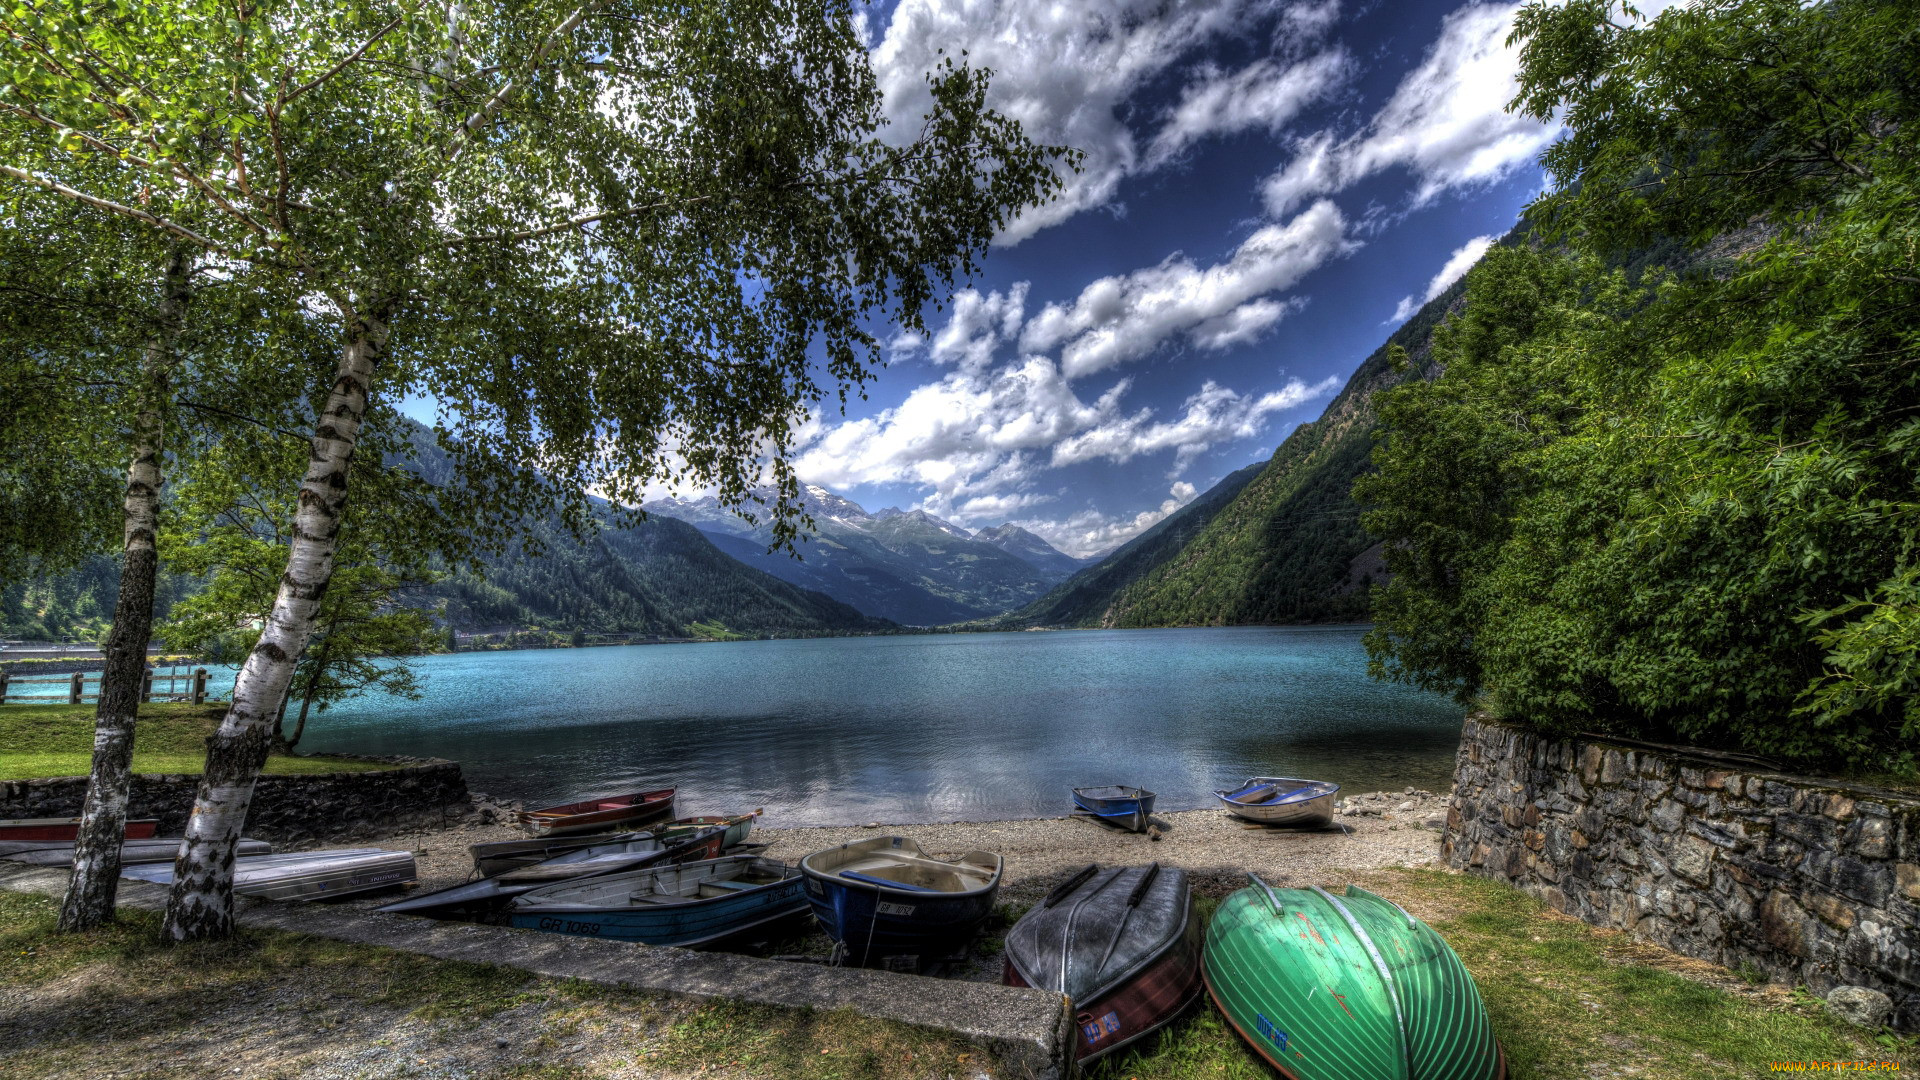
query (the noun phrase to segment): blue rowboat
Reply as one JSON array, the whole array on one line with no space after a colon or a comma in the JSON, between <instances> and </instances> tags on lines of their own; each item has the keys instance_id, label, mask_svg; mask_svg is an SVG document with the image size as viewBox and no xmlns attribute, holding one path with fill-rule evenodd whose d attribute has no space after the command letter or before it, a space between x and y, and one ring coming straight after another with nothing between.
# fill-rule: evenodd
<instances>
[{"instance_id":1,"label":"blue rowboat","mask_svg":"<svg viewBox=\"0 0 1920 1080\"><path fill-rule=\"evenodd\" d=\"M996 854L975 850L950 861L929 856L913 839L887 836L845 844L813 853L800 862L816 920L850 963L916 971L926 964L963 952L992 910L1002 876L1003 859Z\"/></svg>"},{"instance_id":2,"label":"blue rowboat","mask_svg":"<svg viewBox=\"0 0 1920 1080\"><path fill-rule=\"evenodd\" d=\"M1101 787L1074 788L1072 792L1074 803L1081 813L1097 818L1105 823L1137 832L1146 832L1157 794L1137 787L1113 785Z\"/></svg>"},{"instance_id":3,"label":"blue rowboat","mask_svg":"<svg viewBox=\"0 0 1920 1080\"><path fill-rule=\"evenodd\" d=\"M1255 777L1233 790L1219 790L1214 793L1229 812L1246 820L1263 824L1323 827L1331 822L1334 799L1340 789L1338 785L1330 782L1280 777Z\"/></svg>"},{"instance_id":4,"label":"blue rowboat","mask_svg":"<svg viewBox=\"0 0 1920 1080\"><path fill-rule=\"evenodd\" d=\"M805 913L807 905L798 871L780 861L745 855L626 872L547 886L515 898L509 916L513 926L522 928L656 945L691 947L733 937L751 929Z\"/></svg>"}]
</instances>

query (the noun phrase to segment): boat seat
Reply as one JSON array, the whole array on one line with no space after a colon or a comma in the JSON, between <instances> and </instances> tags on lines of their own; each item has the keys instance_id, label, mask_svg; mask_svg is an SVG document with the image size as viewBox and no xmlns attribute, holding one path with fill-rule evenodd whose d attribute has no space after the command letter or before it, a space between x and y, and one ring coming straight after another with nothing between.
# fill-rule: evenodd
<instances>
[{"instance_id":1,"label":"boat seat","mask_svg":"<svg viewBox=\"0 0 1920 1080\"><path fill-rule=\"evenodd\" d=\"M890 888L907 891L936 893L942 891L932 888L865 874L849 870L839 871L839 877L859 882L878 885Z\"/></svg>"},{"instance_id":2,"label":"boat seat","mask_svg":"<svg viewBox=\"0 0 1920 1080\"><path fill-rule=\"evenodd\" d=\"M636 893L629 896L630 901L636 903L645 903L659 905L673 905L691 903L691 899L680 897L663 896L651 893Z\"/></svg>"},{"instance_id":3,"label":"boat seat","mask_svg":"<svg viewBox=\"0 0 1920 1080\"><path fill-rule=\"evenodd\" d=\"M709 886L736 891L747 890L756 887L753 883L736 880L714 880L703 882L703 886Z\"/></svg>"}]
</instances>

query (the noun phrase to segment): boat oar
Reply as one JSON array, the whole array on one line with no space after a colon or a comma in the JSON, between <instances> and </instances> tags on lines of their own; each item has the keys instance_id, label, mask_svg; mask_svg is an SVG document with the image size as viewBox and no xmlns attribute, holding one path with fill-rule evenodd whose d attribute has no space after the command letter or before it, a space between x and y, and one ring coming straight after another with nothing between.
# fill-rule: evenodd
<instances>
[{"instance_id":1,"label":"boat oar","mask_svg":"<svg viewBox=\"0 0 1920 1080\"><path fill-rule=\"evenodd\" d=\"M1157 861L1150 865L1128 898L1125 911L1112 936L1107 947L1095 969L1096 973L1103 970L1122 935L1127 922L1157 877L1161 868Z\"/></svg>"}]
</instances>

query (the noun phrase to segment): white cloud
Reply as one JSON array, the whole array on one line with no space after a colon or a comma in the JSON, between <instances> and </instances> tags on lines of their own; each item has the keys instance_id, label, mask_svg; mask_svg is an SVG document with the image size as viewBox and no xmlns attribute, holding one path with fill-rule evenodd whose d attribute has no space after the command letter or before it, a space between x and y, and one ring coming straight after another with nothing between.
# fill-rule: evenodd
<instances>
[{"instance_id":1,"label":"white cloud","mask_svg":"<svg viewBox=\"0 0 1920 1080\"><path fill-rule=\"evenodd\" d=\"M1123 417L1114 417L1054 445L1051 462L1055 467L1104 458L1119 465L1138 456L1171 450L1175 453L1173 476L1183 472L1195 457L1219 442L1257 436L1269 414L1301 404L1332 392L1342 381L1335 375L1311 387L1294 378L1281 389L1258 397L1237 392L1209 380L1184 403L1185 412L1176 419L1156 421L1151 409L1142 409Z\"/></svg>"},{"instance_id":2,"label":"white cloud","mask_svg":"<svg viewBox=\"0 0 1920 1080\"><path fill-rule=\"evenodd\" d=\"M1194 499L1198 493L1194 484L1181 480L1171 486L1168 498L1155 507L1130 514L1107 514L1091 508L1058 520L1040 519L1017 520L1015 524L1032 532L1067 554L1081 558L1105 554L1166 518Z\"/></svg>"},{"instance_id":3,"label":"white cloud","mask_svg":"<svg viewBox=\"0 0 1920 1080\"><path fill-rule=\"evenodd\" d=\"M1081 173L1064 176L1066 187L1057 200L1022 215L996 241L1011 245L1085 210L1110 206L1124 177L1162 161L1186 142L1187 136L1170 136L1169 149L1150 161L1121 114L1137 90L1193 54L1202 44L1276 23L1295 35L1318 35L1330 24L1326 4L1292 4L1282 0L991 0L901 0L872 56L893 138L912 139L931 101L923 78L943 57L966 53L968 63L993 70L989 104L1014 119L1038 142L1074 146L1087 154ZM1341 74L1324 65L1294 74L1267 64L1247 84L1265 95L1243 111L1246 125L1268 124L1261 111L1298 110L1291 98L1317 93L1307 82L1315 72L1330 78ZM1191 138L1207 133L1194 126Z\"/></svg>"},{"instance_id":4,"label":"white cloud","mask_svg":"<svg viewBox=\"0 0 1920 1080\"><path fill-rule=\"evenodd\" d=\"M1498 239L1496 233L1473 238L1454 251L1430 281L1423 297L1417 299L1411 295L1402 298L1389 322L1402 322L1426 303L1438 297L1469 271Z\"/></svg>"},{"instance_id":5,"label":"white cloud","mask_svg":"<svg viewBox=\"0 0 1920 1080\"><path fill-rule=\"evenodd\" d=\"M1335 48L1300 62L1286 65L1270 59L1260 59L1236 71L1226 72L1209 64L1198 69L1145 153L1148 167L1160 165L1203 138L1260 129L1276 135L1308 105L1332 92L1350 78L1354 65L1343 49Z\"/></svg>"},{"instance_id":6,"label":"white cloud","mask_svg":"<svg viewBox=\"0 0 1920 1080\"><path fill-rule=\"evenodd\" d=\"M1158 265L1094 281L1070 305L1050 304L1024 326L1020 340L1021 349L1035 353L1060 349L1061 366L1068 378L1077 378L1147 355L1169 339L1184 334L1199 347L1218 348L1244 343L1285 315L1288 306L1264 298L1291 286L1327 260L1352 249L1341 213L1331 202L1321 200L1285 224L1264 225L1244 240L1226 261L1202 269L1177 252Z\"/></svg>"},{"instance_id":7,"label":"white cloud","mask_svg":"<svg viewBox=\"0 0 1920 1080\"><path fill-rule=\"evenodd\" d=\"M930 356L935 363L957 365L964 371L982 372L991 362L999 344L1014 337L1021 326L1029 283L1022 280L1004 294L996 290L984 296L972 288L963 289L954 297L948 322L933 338Z\"/></svg>"},{"instance_id":8,"label":"white cloud","mask_svg":"<svg viewBox=\"0 0 1920 1080\"><path fill-rule=\"evenodd\" d=\"M1410 202L1418 207L1447 189L1494 182L1535 157L1558 133L1558 125L1506 113L1505 106L1514 94L1519 54L1505 43L1518 5L1476 3L1447 15L1440 35L1418 67L1404 77L1393 96L1365 128L1343 139L1326 130L1296 141L1293 158L1262 184L1268 212L1278 216L1317 196L1340 191L1367 177L1396 166L1410 171L1417 182Z\"/></svg>"}]
</instances>

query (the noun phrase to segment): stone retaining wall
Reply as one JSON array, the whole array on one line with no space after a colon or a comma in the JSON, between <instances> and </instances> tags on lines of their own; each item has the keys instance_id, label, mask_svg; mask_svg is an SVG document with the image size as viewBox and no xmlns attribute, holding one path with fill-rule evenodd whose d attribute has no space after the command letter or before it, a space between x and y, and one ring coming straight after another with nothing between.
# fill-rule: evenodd
<instances>
[{"instance_id":1,"label":"stone retaining wall","mask_svg":"<svg viewBox=\"0 0 1920 1080\"><path fill-rule=\"evenodd\" d=\"M329 842L371 838L401 829L437 824L466 815L473 805L458 763L410 758L411 763L389 770L301 775L263 775L259 777L245 830L249 837L281 843ZM85 776L0 782L0 819L72 817L80 814L86 786ZM129 818L158 818L162 835L179 835L190 812L200 777L189 775L135 775L130 786Z\"/></svg>"},{"instance_id":2,"label":"stone retaining wall","mask_svg":"<svg viewBox=\"0 0 1920 1080\"><path fill-rule=\"evenodd\" d=\"M1738 969L1757 969L1773 980L1802 982L1822 997L1836 985L1865 986L1885 993L1895 1002L1894 1027L1920 1031L1920 798L1838 782L1773 773L1710 755L1648 748L1594 738L1552 738L1476 715L1467 720L1456 768L1456 788L1443 841L1443 856L1457 869L1509 881L1560 910L1594 924L1619 928L1675 951Z\"/></svg>"}]
</instances>

